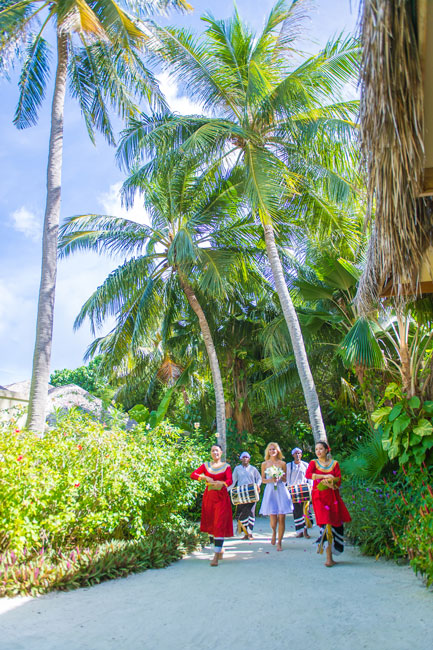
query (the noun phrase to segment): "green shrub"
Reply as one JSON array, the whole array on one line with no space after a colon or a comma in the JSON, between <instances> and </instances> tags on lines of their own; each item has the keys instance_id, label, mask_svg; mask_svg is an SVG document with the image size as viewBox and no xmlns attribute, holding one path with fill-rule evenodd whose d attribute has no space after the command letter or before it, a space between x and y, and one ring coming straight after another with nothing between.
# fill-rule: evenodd
<instances>
[{"instance_id":1,"label":"green shrub","mask_svg":"<svg viewBox=\"0 0 433 650\"><path fill-rule=\"evenodd\" d=\"M204 537L195 526L181 526L172 523L172 529L168 530L162 527L153 535L137 540L107 542L92 549L77 547L68 552L40 550L36 557L28 558L25 553L20 559L12 550L0 555L0 596L32 595L33 596L53 590L68 590L80 587L87 587L105 580L122 577L134 572L143 571L149 568L162 568L205 543Z\"/></svg>"},{"instance_id":2,"label":"green shrub","mask_svg":"<svg viewBox=\"0 0 433 650\"><path fill-rule=\"evenodd\" d=\"M352 515L352 522L345 527L346 536L354 543L358 545L364 554L399 559L407 559L417 574L421 574L428 586L433 584L433 553L432 549L433 529L433 490L430 484L433 469L425 466L419 467L413 466L392 472L391 478L376 482L354 477L343 484L342 493Z\"/></svg>"},{"instance_id":3,"label":"green shrub","mask_svg":"<svg viewBox=\"0 0 433 650\"><path fill-rule=\"evenodd\" d=\"M374 482L361 478L351 477L350 481L345 481L342 486L342 495L353 519L345 528L345 533L349 540L360 547L361 553L378 557L383 556L391 558L397 558L403 556L395 543L393 532L402 532L405 522L396 508L397 500L394 488L381 482Z\"/></svg>"},{"instance_id":4,"label":"green shrub","mask_svg":"<svg viewBox=\"0 0 433 650\"><path fill-rule=\"evenodd\" d=\"M34 554L43 547L59 551L79 546L95 545L106 541L139 539L156 530L174 514L183 514L194 501L199 488L198 483L190 480L189 473L202 461L204 453L196 441L183 436L181 432L164 423L152 431L140 426L129 432L116 427L110 429L86 415L75 412L61 419L55 428L49 431L41 438L30 432L17 430L11 425L0 425L0 494L0 551L11 549L19 555L26 549L28 554Z\"/></svg>"},{"instance_id":5,"label":"green shrub","mask_svg":"<svg viewBox=\"0 0 433 650\"><path fill-rule=\"evenodd\" d=\"M433 413L433 401L425 401L421 403L420 399L416 396L409 397L402 392L401 387L394 382L387 386L383 400L379 404L379 408L374 411L371 416L377 430L380 426L383 433L382 441L383 447L387 452L390 459L397 459L401 466L413 461L420 466L432 455L433 443L433 427L431 420Z\"/></svg>"},{"instance_id":6,"label":"green shrub","mask_svg":"<svg viewBox=\"0 0 433 650\"><path fill-rule=\"evenodd\" d=\"M403 530L395 535L395 541L401 550L408 558L413 569L422 576L428 586L433 584L433 554L432 550L433 530L433 490L429 482L432 473L425 465L420 468L403 469L404 476L402 478L403 487L401 492L399 509L406 522Z\"/></svg>"}]
</instances>

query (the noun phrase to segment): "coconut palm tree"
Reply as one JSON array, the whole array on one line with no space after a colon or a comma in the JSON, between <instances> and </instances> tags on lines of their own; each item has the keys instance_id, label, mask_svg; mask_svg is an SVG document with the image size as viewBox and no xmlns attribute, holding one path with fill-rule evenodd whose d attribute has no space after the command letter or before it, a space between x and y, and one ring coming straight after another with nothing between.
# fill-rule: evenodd
<instances>
[{"instance_id":1,"label":"coconut palm tree","mask_svg":"<svg viewBox=\"0 0 433 650\"><path fill-rule=\"evenodd\" d=\"M114 133L108 108L112 108L123 117L130 116L136 111L135 100L145 99L155 107L163 108L164 104L153 76L143 64L141 56L150 34L141 20L127 10L132 4L125 2L117 4L109 0L98 2L90 0L1 0L0 5L0 57L5 68L7 58L19 51L25 55L19 83L19 97L14 120L15 125L21 129L36 124L39 110L44 98L50 70L50 46L45 37L51 26L56 36L56 70L51 113L51 126L47 172L47 188L43 235L42 266L38 305L36 332L27 426L36 431L43 431L50 364L57 265L57 241L61 196L61 182L63 147L63 121L65 96L68 83L73 97L78 101L90 137L94 142L94 129L99 131L114 145ZM177 7L187 8L186 0L145 0L134 3L138 14L143 16L153 8Z\"/></svg>"},{"instance_id":2,"label":"coconut palm tree","mask_svg":"<svg viewBox=\"0 0 433 650\"><path fill-rule=\"evenodd\" d=\"M358 46L352 38L331 41L318 55L300 61L293 53L294 40L300 33L299 26L304 2L296 0L289 5L281 0L273 8L261 34L256 35L243 23L236 10L233 18L222 21L206 16L207 30L198 36L181 29L160 30L158 35L166 56L167 68L188 90L188 94L203 105L204 116L165 115L158 118L132 118L121 139L118 154L126 168L133 168L151 151L157 156L164 156L173 146L198 152L206 163L232 167L242 163L246 172L245 194L253 214L261 221L273 278L290 335L315 439L325 439L326 435L316 391L296 313L286 283L276 240L279 224L287 218L310 217L332 224L343 203L353 192L353 179L347 170L352 169L355 158L353 145L354 121L358 103L342 101L339 93L357 74Z\"/></svg>"},{"instance_id":3,"label":"coconut palm tree","mask_svg":"<svg viewBox=\"0 0 433 650\"><path fill-rule=\"evenodd\" d=\"M78 327L87 316L95 329L109 315L116 315L117 322L111 334L93 343L92 352L103 351L112 364L120 364L159 331L163 344L185 307L185 299L198 320L212 375L216 404L217 435L225 453L226 449L224 392L219 363L211 330L202 304L206 301L207 309L212 309L212 296L220 297L246 278L246 260L250 257L253 265L255 228L248 218L235 216L239 206L236 191L239 181L234 175L224 178L217 172L198 175L196 162L185 156L172 156L154 168L151 175L132 175L124 185L125 195L131 200L137 190L142 193L150 225L108 216L85 215L69 218L61 228L60 251L63 256L82 249L129 255L129 259L115 270L84 304L75 322ZM254 272L250 270L249 282Z\"/></svg>"}]
</instances>

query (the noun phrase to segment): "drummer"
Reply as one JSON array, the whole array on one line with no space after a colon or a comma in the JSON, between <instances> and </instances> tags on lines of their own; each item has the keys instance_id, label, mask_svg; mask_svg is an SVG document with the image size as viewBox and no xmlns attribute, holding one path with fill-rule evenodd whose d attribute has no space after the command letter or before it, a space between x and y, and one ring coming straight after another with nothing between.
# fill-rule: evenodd
<instances>
[{"instance_id":1,"label":"drummer","mask_svg":"<svg viewBox=\"0 0 433 650\"><path fill-rule=\"evenodd\" d=\"M243 451L239 456L241 463L234 468L233 475L233 481L230 490L236 486L251 484L255 483L260 487L262 480L260 472L254 466L250 465L250 455L247 451ZM242 529L244 533L243 540L253 539L252 533L254 528L256 503L246 503L236 505L236 518L238 522L238 527L239 533Z\"/></svg>"},{"instance_id":2,"label":"drummer","mask_svg":"<svg viewBox=\"0 0 433 650\"><path fill-rule=\"evenodd\" d=\"M295 447L292 451L293 461L287 464L286 473L287 478L286 483L288 487L305 483L312 484L312 481L305 478L305 474L309 464L301 460L302 456L302 451L299 447ZM305 520L304 511L304 503L300 502L301 503L293 503L293 516L295 525L296 535L297 538L305 537L310 538Z\"/></svg>"}]
</instances>

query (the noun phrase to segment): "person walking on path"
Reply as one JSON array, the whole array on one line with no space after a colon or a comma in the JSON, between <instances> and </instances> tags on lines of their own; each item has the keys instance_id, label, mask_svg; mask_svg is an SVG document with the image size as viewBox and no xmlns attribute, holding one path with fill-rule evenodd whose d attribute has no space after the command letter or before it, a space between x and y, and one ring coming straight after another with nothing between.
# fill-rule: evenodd
<instances>
[{"instance_id":1,"label":"person walking on path","mask_svg":"<svg viewBox=\"0 0 433 650\"><path fill-rule=\"evenodd\" d=\"M341 472L338 462L330 457L330 446L322 440L316 444L315 449L317 460L313 460L309 463L306 473L306 478L313 480L312 500L317 524L323 529L319 543L318 552L322 554L326 540L326 559L325 566L330 567L335 565L332 555L333 546L335 552L340 553L344 550L343 523L351 521L350 515L339 493L339 487L341 483Z\"/></svg>"},{"instance_id":2,"label":"person walking on path","mask_svg":"<svg viewBox=\"0 0 433 650\"><path fill-rule=\"evenodd\" d=\"M232 473L229 464L221 460L222 454L222 449L220 445L213 445L211 449L211 461L203 463L200 467L191 473L191 478L195 480L205 480L206 486L202 503L200 530L207 533L214 538L214 556L210 564L213 567L218 565L218 561L222 559L223 553L222 549L225 538L233 537L233 528L231 504L227 489L232 483Z\"/></svg>"},{"instance_id":3,"label":"person walking on path","mask_svg":"<svg viewBox=\"0 0 433 650\"><path fill-rule=\"evenodd\" d=\"M262 478L259 471L254 466L250 465L250 455L246 450L240 454L241 464L236 466L233 471L233 482L231 488L232 489L237 485L239 486L252 484L256 484L259 488L262 482ZM236 518L239 525L245 533L243 539L254 539L252 534L255 522L255 516L256 502L239 504L236 507Z\"/></svg>"},{"instance_id":4,"label":"person walking on path","mask_svg":"<svg viewBox=\"0 0 433 650\"><path fill-rule=\"evenodd\" d=\"M286 483L288 488L293 485L312 484L311 480L306 479L305 475L308 467L308 464L302 460L302 451L299 447L295 447L292 451L293 461L287 464L286 473ZM296 535L297 538L303 537L310 538L306 523L306 518L304 514L304 507L307 503L307 509L309 505L307 501L293 503L293 513Z\"/></svg>"},{"instance_id":5,"label":"person walking on path","mask_svg":"<svg viewBox=\"0 0 433 650\"><path fill-rule=\"evenodd\" d=\"M277 551L282 551L282 541L285 530L285 515L290 514L293 510L293 506L285 485L286 477L286 464L283 460L283 456L278 443L271 442L267 446L265 452L265 460L261 466L261 474L263 482L266 486L260 510L260 515L270 516L270 523L272 531L271 545L277 544ZM277 539L277 524L278 526L278 542Z\"/></svg>"}]
</instances>

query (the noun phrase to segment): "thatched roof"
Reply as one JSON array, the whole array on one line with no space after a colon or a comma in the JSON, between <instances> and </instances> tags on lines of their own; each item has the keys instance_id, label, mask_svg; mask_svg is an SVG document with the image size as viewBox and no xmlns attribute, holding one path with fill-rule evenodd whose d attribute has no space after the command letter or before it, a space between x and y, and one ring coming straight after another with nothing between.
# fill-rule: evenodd
<instances>
[{"instance_id":1,"label":"thatched roof","mask_svg":"<svg viewBox=\"0 0 433 650\"><path fill-rule=\"evenodd\" d=\"M414 293L419 291L419 275L422 257L432 238L432 199L424 197L424 132L422 59L419 48L418 11L427 7L422 0L363 0L361 18L362 65L360 122L361 126L361 150L366 173L368 204L368 218L373 224L367 255L366 267L360 281L356 300L359 311L365 314L376 303L384 288L392 282L394 293L401 293L404 286Z\"/></svg>"}]
</instances>

